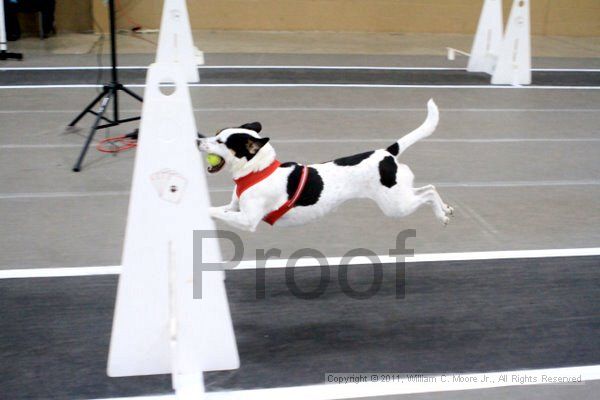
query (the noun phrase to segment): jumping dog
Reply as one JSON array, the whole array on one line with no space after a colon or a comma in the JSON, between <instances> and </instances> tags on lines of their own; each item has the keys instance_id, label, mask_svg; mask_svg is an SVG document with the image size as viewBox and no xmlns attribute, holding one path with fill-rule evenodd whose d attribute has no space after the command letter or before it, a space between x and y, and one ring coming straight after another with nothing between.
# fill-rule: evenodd
<instances>
[{"instance_id":1,"label":"jumping dog","mask_svg":"<svg viewBox=\"0 0 600 400\"><path fill-rule=\"evenodd\" d=\"M248 123L236 128L227 128L208 138L199 135L197 144L200 151L215 154L221 157L220 163L207 169L211 173L216 173L228 165L236 185L233 191L231 202L227 205L210 208L211 216L239 229L254 232L262 219L277 227L300 225L321 217L348 200L358 198L367 198L375 201L385 215L391 217L405 217L426 203L431 206L435 215L440 222L446 225L453 214L453 208L444 203L433 185L413 188L414 175L409 167L399 162L400 155L413 144L431 134L439 122L439 110L432 99L428 103L428 116L423 124L385 149L376 150L350 156L323 163L304 166L294 162L280 163L268 138L259 136L262 126L259 122Z\"/></svg>"}]
</instances>

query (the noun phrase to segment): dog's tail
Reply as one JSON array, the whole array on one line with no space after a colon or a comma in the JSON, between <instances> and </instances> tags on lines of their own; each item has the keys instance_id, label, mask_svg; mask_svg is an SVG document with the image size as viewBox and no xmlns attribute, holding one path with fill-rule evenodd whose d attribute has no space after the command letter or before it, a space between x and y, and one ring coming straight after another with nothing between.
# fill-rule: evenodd
<instances>
[{"instance_id":1,"label":"dog's tail","mask_svg":"<svg viewBox=\"0 0 600 400\"><path fill-rule=\"evenodd\" d=\"M428 102L428 114L426 119L422 125L418 128L401 138L395 143L387 148L388 151L398 158L405 150L418 141L428 136L433 133L437 126L439 121L439 110L432 98Z\"/></svg>"}]
</instances>

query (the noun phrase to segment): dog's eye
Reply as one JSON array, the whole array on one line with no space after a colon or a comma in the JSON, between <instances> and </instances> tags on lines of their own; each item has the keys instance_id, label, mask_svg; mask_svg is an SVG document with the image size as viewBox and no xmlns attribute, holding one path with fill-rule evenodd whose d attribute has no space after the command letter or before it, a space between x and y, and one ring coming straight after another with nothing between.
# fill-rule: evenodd
<instances>
[{"instance_id":1,"label":"dog's eye","mask_svg":"<svg viewBox=\"0 0 600 400\"><path fill-rule=\"evenodd\" d=\"M217 139L216 142L220 144L224 144L222 143L224 142L219 139Z\"/></svg>"}]
</instances>

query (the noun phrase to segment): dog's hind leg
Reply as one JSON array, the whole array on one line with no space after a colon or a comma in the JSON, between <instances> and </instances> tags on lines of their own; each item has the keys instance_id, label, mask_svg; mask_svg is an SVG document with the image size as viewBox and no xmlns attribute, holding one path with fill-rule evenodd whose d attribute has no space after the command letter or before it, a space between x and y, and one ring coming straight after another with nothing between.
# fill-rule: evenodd
<instances>
[{"instance_id":1,"label":"dog's hind leg","mask_svg":"<svg viewBox=\"0 0 600 400\"><path fill-rule=\"evenodd\" d=\"M425 187L413 189L416 195L422 198L426 203L430 204L434 213L439 220L446 225L449 221L449 216L452 216L454 212L453 208L444 203L437 191L432 185L430 185Z\"/></svg>"},{"instance_id":2,"label":"dog's hind leg","mask_svg":"<svg viewBox=\"0 0 600 400\"><path fill-rule=\"evenodd\" d=\"M433 197L435 202L439 202L442 204L442 208L445 214L449 216L454 216L454 209L442 200L434 185L427 185L419 188L414 188L415 194L421 195L424 194L428 194Z\"/></svg>"},{"instance_id":3,"label":"dog's hind leg","mask_svg":"<svg viewBox=\"0 0 600 400\"><path fill-rule=\"evenodd\" d=\"M395 190L388 190L384 192L379 192L377 196L373 198L386 216L400 218L412 214L420 207L427 204L431 206L436 217L445 225L449 223L449 218L446 212L446 207L439 196L434 190L428 189L419 190L419 189L408 188L401 191Z\"/></svg>"},{"instance_id":4,"label":"dog's hind leg","mask_svg":"<svg viewBox=\"0 0 600 400\"><path fill-rule=\"evenodd\" d=\"M386 216L398 218L412 214L414 212L420 207L428 202L424 196L414 193L413 189L408 189L400 191L387 189L380 191L377 195L372 198Z\"/></svg>"},{"instance_id":5,"label":"dog's hind leg","mask_svg":"<svg viewBox=\"0 0 600 400\"><path fill-rule=\"evenodd\" d=\"M432 190L432 189L435 190L435 186L433 185L428 185L421 187L417 188L413 188L415 194L421 194L425 192L425 191Z\"/></svg>"}]
</instances>

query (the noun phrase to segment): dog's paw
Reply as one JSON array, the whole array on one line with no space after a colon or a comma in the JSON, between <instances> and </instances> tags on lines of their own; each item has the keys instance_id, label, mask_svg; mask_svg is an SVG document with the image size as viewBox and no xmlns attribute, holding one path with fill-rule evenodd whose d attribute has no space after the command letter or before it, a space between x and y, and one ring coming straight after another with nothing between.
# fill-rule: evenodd
<instances>
[{"instance_id":1,"label":"dog's paw","mask_svg":"<svg viewBox=\"0 0 600 400\"><path fill-rule=\"evenodd\" d=\"M445 228L449 223L450 221L450 218L446 216L444 216L441 220L441 221L443 224Z\"/></svg>"},{"instance_id":2,"label":"dog's paw","mask_svg":"<svg viewBox=\"0 0 600 400\"><path fill-rule=\"evenodd\" d=\"M453 207L446 204L444 204L444 210L447 216L454 217L455 213L454 209Z\"/></svg>"}]
</instances>

